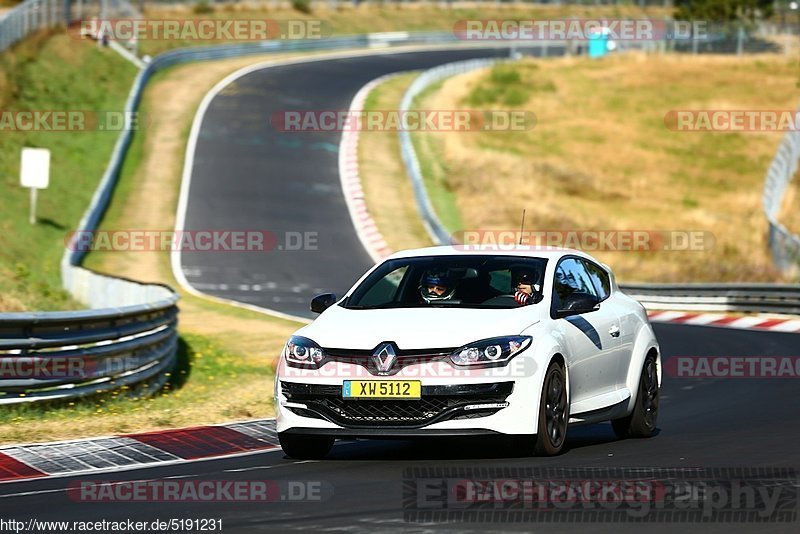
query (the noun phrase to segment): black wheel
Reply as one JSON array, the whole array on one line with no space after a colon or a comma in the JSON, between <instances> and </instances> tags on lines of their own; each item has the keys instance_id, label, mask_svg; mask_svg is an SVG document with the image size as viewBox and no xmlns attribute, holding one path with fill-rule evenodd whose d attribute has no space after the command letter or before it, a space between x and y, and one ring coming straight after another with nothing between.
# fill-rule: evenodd
<instances>
[{"instance_id":1,"label":"black wheel","mask_svg":"<svg viewBox=\"0 0 800 534\"><path fill-rule=\"evenodd\" d=\"M552 362L546 373L540 402L538 431L533 451L536 455L545 456L553 456L560 453L566 440L567 429L569 418L569 407L566 378L564 369L558 362Z\"/></svg>"},{"instance_id":2,"label":"black wheel","mask_svg":"<svg viewBox=\"0 0 800 534\"><path fill-rule=\"evenodd\" d=\"M279 441L282 449L288 456L297 459L321 459L329 452L333 445L335 440L333 437L296 434L288 434L284 432L279 433Z\"/></svg>"},{"instance_id":3,"label":"black wheel","mask_svg":"<svg viewBox=\"0 0 800 534\"><path fill-rule=\"evenodd\" d=\"M649 354L645 359L639 383L638 395L633 412L626 417L612 421L612 426L616 434L620 437L646 438L651 436L655 430L658 410L660 392L657 373L655 356Z\"/></svg>"}]
</instances>

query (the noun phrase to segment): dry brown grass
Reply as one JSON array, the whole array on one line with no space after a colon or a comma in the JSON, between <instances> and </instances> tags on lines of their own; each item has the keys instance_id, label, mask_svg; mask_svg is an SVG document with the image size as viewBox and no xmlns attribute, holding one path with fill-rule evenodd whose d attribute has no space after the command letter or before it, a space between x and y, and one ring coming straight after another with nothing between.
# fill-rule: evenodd
<instances>
[{"instance_id":1,"label":"dry brown grass","mask_svg":"<svg viewBox=\"0 0 800 534\"><path fill-rule=\"evenodd\" d=\"M766 243L766 223L760 206L764 176L782 135L774 133L688 133L667 130L663 117L671 109L793 109L798 100L797 59L770 56L738 58L732 57L648 56L633 54L600 61L576 58L543 61L525 60L518 68L528 86L551 82L554 90L535 90L524 108L537 113L537 128L524 132L503 132L427 134L439 138L450 187L456 192L458 209L469 229L517 229L522 208L528 209L528 230L684 230L712 232L716 238L712 250L689 252L597 252L597 257L613 266L622 280L672 281L701 280L780 280L771 264ZM427 109L463 109L469 92L489 75L486 70L452 78L423 104Z\"/></svg>"},{"instance_id":2,"label":"dry brown grass","mask_svg":"<svg viewBox=\"0 0 800 534\"><path fill-rule=\"evenodd\" d=\"M211 13L195 14L192 6L176 4L159 5L149 4L144 14L150 18L175 18L198 19L235 18L252 19L259 18L270 19L278 22L290 20L319 20L323 22L323 35L346 35L392 31L451 31L456 21L467 19L529 18L602 17L643 17L648 16L662 18L671 12L662 8L640 8L636 6L587 6L507 5L481 4L457 6L409 3L394 3L383 5L353 5L341 2L334 8L317 2L312 13L304 14L285 5L275 6L268 2L240 2L218 7ZM188 46L199 42L163 41L140 41L140 51L151 55L169 48Z\"/></svg>"},{"instance_id":3,"label":"dry brown grass","mask_svg":"<svg viewBox=\"0 0 800 534\"><path fill-rule=\"evenodd\" d=\"M430 245L431 241L424 228L417 210L411 185L402 162L397 156L400 150L397 132L391 131L365 131L360 133L358 154L363 187L373 219L392 250L399 250ZM395 109L403 94L418 73L396 76L378 87L369 95L365 110L384 110Z\"/></svg>"}]
</instances>

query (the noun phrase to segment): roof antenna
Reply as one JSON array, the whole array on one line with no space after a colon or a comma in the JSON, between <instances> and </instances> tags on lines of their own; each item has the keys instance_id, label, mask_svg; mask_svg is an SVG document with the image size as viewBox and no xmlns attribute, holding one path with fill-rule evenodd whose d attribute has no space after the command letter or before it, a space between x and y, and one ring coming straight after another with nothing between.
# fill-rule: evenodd
<instances>
[{"instance_id":1,"label":"roof antenna","mask_svg":"<svg viewBox=\"0 0 800 534\"><path fill-rule=\"evenodd\" d=\"M527 210L523 209L520 233L519 245L522 245L525 217L526 211Z\"/></svg>"}]
</instances>

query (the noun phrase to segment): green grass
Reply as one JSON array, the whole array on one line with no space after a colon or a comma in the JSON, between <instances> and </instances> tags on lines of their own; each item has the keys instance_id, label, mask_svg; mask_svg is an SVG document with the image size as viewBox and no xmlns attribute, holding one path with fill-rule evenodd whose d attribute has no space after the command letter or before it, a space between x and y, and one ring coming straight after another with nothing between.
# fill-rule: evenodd
<instances>
[{"instance_id":1,"label":"green grass","mask_svg":"<svg viewBox=\"0 0 800 534\"><path fill-rule=\"evenodd\" d=\"M557 89L551 80L542 80L535 74L538 69L537 64L529 64L522 67L514 65L499 64L492 67L487 77L470 91L464 101L467 105L474 106L492 105L496 104L511 107L518 107L526 104L534 93L541 92L553 92Z\"/></svg>"},{"instance_id":2,"label":"green grass","mask_svg":"<svg viewBox=\"0 0 800 534\"><path fill-rule=\"evenodd\" d=\"M79 307L61 287L59 267L67 233L75 229L102 175L117 137L118 132L96 131L69 132L59 131L0 131L0 185L4 192L0 199L0 311L73 309ZM0 68L3 73L0 83L0 108L7 112L61 110L122 111L136 68L110 50L100 50L90 44L74 41L61 32L52 36L43 35L25 42L0 56ZM48 148L51 152L50 187L38 193L38 225L29 225L29 191L19 185L20 150L24 147Z\"/></svg>"}]
</instances>

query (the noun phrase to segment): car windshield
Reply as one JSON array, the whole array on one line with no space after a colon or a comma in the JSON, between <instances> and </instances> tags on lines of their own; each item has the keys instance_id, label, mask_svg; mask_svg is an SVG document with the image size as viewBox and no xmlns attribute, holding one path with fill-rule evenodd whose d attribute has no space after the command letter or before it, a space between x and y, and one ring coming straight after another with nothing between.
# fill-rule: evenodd
<instances>
[{"instance_id":1,"label":"car windshield","mask_svg":"<svg viewBox=\"0 0 800 534\"><path fill-rule=\"evenodd\" d=\"M542 258L530 258L514 256L503 256L454 255L444 256L399 258L384 262L363 281L341 305L347 309L373 309L423 307L499 308L515 308L525 304L533 304L541 301L541 288L547 260Z\"/></svg>"}]
</instances>

